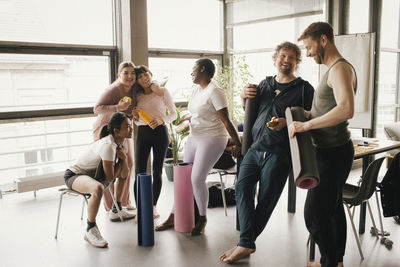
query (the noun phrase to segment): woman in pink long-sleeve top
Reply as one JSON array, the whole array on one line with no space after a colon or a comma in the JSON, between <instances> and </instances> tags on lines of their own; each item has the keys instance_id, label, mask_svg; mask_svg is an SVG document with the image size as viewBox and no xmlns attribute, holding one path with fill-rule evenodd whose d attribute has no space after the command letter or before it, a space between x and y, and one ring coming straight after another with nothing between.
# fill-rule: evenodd
<instances>
[{"instance_id":1,"label":"woman in pink long-sleeve top","mask_svg":"<svg viewBox=\"0 0 400 267\"><path fill-rule=\"evenodd\" d=\"M118 70L118 79L109 86L101 96L94 108L94 113L97 114L97 118L93 125L93 134L94 140L98 139L100 129L104 126L108 124L109 120L114 113L119 111L127 114L130 119L132 119L132 110L136 103L136 99L134 85L136 81L136 75L133 63L128 61L120 63ZM130 172L128 179L123 190L122 198L121 200L122 206L126 207L130 210L136 209L131 205L130 196L129 198L130 179L133 166L133 143L132 139L128 139L128 151L127 155ZM113 204L111 196L107 189L104 194L103 202L106 210L109 211L112 207ZM160 87L158 87L157 83L153 83L152 89L158 94L163 95L162 91ZM129 97L128 102L125 97Z\"/></svg>"},{"instance_id":2,"label":"woman in pink long-sleeve top","mask_svg":"<svg viewBox=\"0 0 400 267\"><path fill-rule=\"evenodd\" d=\"M137 92L137 107L149 114L152 119L148 125L140 118L134 121L138 126L138 131L135 148L136 158L135 170L136 174L146 172L148 158L152 149L153 153L152 171L153 179L153 208L154 218L158 218L159 215L156 209L157 202L161 191L162 183L162 170L165 157L169 142L167 126L166 125L176 119L177 115L172 98L167 89L163 88L163 96L156 95L151 88L153 83L152 80L152 74L146 66L139 66L135 68L137 79L136 86L140 89ZM136 192L136 180L135 182L135 194ZM168 114L165 113L168 109Z\"/></svg>"},{"instance_id":3,"label":"woman in pink long-sleeve top","mask_svg":"<svg viewBox=\"0 0 400 267\"><path fill-rule=\"evenodd\" d=\"M131 102L135 100L133 86L136 81L136 76L133 63L128 61L120 63L118 70L118 79L111 84L101 96L94 108L94 113L97 114L97 118L93 125L93 134L94 140L98 139L100 129L109 122L110 119L113 114L118 111L125 113L132 119L132 110L133 106ZM131 204L129 196L129 189L131 173L129 173L122 195L121 202L122 206L128 207L128 209L135 209ZM128 151L127 155L128 161L128 166L131 172L133 165L133 144L132 139L127 139L128 143ZM113 202L109 191L107 189L104 193L103 202L106 210L108 211L112 208ZM132 101L123 101L125 96L129 97ZM110 189L114 192L113 188Z\"/></svg>"}]
</instances>

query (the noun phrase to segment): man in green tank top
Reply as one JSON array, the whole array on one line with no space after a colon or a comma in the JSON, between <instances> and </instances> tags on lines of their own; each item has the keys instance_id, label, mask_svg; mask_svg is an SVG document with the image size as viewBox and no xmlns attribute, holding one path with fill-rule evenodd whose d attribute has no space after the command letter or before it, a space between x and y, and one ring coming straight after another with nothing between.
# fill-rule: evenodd
<instances>
[{"instance_id":1,"label":"man in green tank top","mask_svg":"<svg viewBox=\"0 0 400 267\"><path fill-rule=\"evenodd\" d=\"M320 262L309 262L307 266L342 267L346 241L346 220L342 200L342 190L352 166L354 154L354 149L347 126L347 120L352 118L354 113L354 95L356 90L357 80L355 71L351 64L342 57L335 45L332 26L325 22L316 22L308 26L297 41L303 41L308 57L313 57L317 64L324 64L328 69L321 79L319 85L316 90L311 112L305 114L311 119L303 123L296 121L289 125L289 135L292 139L296 132L310 131L313 143L316 148L317 162L321 181L318 187L308 190L304 211L306 226L319 248L321 256Z\"/></svg>"}]
</instances>

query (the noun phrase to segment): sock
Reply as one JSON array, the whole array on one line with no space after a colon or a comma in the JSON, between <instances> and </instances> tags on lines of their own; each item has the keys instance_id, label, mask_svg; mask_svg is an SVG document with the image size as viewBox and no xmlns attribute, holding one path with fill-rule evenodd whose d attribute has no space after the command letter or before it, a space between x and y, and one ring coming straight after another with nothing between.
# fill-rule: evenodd
<instances>
[{"instance_id":1,"label":"sock","mask_svg":"<svg viewBox=\"0 0 400 267\"><path fill-rule=\"evenodd\" d=\"M118 211L115 205L113 205L112 213L113 211L113 213L117 213ZM117 200L117 204L119 208L119 210L122 210L122 206L120 201L119 203Z\"/></svg>"},{"instance_id":2,"label":"sock","mask_svg":"<svg viewBox=\"0 0 400 267\"><path fill-rule=\"evenodd\" d=\"M95 226L96 226L96 222L91 222L87 220L87 231L88 231Z\"/></svg>"}]
</instances>

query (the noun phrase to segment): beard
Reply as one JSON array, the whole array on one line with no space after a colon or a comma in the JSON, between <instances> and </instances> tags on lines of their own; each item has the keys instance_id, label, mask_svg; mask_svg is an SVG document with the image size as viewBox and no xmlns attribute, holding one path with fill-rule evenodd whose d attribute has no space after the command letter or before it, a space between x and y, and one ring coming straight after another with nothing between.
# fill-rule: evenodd
<instances>
[{"instance_id":1,"label":"beard","mask_svg":"<svg viewBox=\"0 0 400 267\"><path fill-rule=\"evenodd\" d=\"M293 70L293 66L291 65L289 65L288 68L282 67L279 69L280 73L284 74L282 75L287 75L291 74Z\"/></svg>"},{"instance_id":2,"label":"beard","mask_svg":"<svg viewBox=\"0 0 400 267\"><path fill-rule=\"evenodd\" d=\"M325 56L325 52L323 48L320 44L321 43L318 43L317 50L317 52L315 60L317 64L322 64Z\"/></svg>"}]
</instances>

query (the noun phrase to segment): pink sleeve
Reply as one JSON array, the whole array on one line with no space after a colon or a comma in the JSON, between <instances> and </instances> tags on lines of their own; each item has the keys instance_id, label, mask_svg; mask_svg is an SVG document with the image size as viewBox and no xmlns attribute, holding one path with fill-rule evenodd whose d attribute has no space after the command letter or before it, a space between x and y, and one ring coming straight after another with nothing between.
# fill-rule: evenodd
<instances>
[{"instance_id":1,"label":"pink sleeve","mask_svg":"<svg viewBox=\"0 0 400 267\"><path fill-rule=\"evenodd\" d=\"M166 88L164 91L164 95L163 99L166 106L168 110L168 115L165 116L164 121L167 124L173 121L177 118L176 108L172 98L168 90Z\"/></svg>"},{"instance_id":2,"label":"pink sleeve","mask_svg":"<svg viewBox=\"0 0 400 267\"><path fill-rule=\"evenodd\" d=\"M97 114L113 113L116 112L116 107L119 101L120 101L119 88L116 86L111 85L101 96L97 103L94 107L94 113Z\"/></svg>"}]
</instances>

